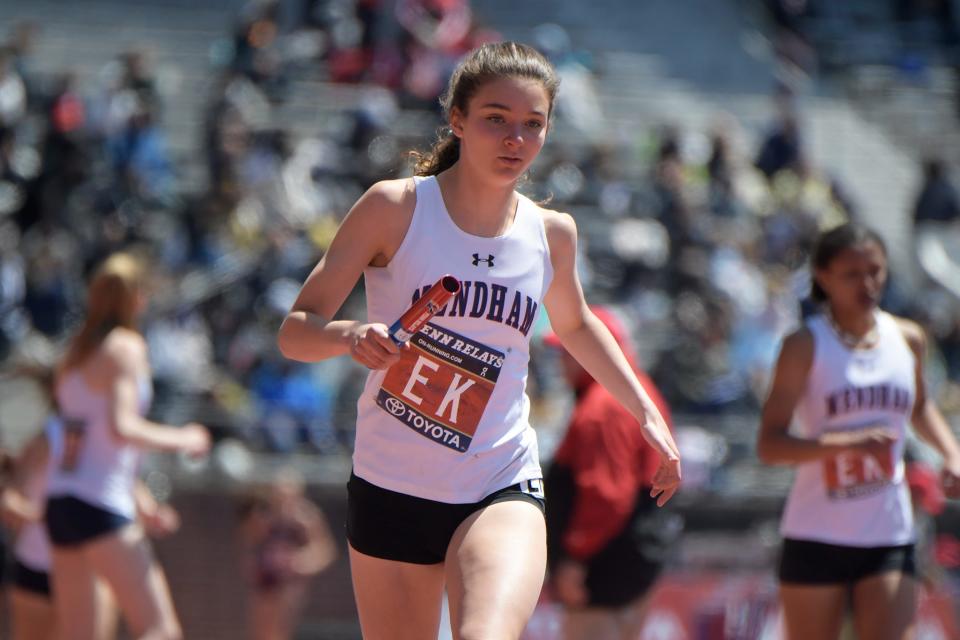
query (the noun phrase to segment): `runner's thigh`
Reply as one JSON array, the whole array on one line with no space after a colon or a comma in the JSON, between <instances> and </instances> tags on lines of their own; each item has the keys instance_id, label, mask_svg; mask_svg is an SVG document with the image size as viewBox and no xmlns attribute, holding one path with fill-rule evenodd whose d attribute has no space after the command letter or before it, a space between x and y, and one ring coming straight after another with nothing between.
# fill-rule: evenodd
<instances>
[{"instance_id":1,"label":"runner's thigh","mask_svg":"<svg viewBox=\"0 0 960 640\"><path fill-rule=\"evenodd\" d=\"M437 637L440 618L444 576L442 564L417 564L384 559L363 554L350 547L349 553L354 591L364 640L420 640Z\"/></svg>"},{"instance_id":2,"label":"runner's thigh","mask_svg":"<svg viewBox=\"0 0 960 640\"><path fill-rule=\"evenodd\" d=\"M52 554L53 560L53 569L51 577L51 584L54 597L54 607L56 618L70 623L58 625L58 635L61 640L94 640L96 633L96 577L85 556L81 550L54 547Z\"/></svg>"},{"instance_id":3,"label":"runner's thigh","mask_svg":"<svg viewBox=\"0 0 960 640\"><path fill-rule=\"evenodd\" d=\"M891 571L861 579L854 587L853 594L854 623L859 637L880 640L906 640L913 637L913 627L915 622L917 606L917 583L914 578L899 571Z\"/></svg>"},{"instance_id":4,"label":"runner's thigh","mask_svg":"<svg viewBox=\"0 0 960 640\"><path fill-rule=\"evenodd\" d=\"M786 628L785 640L806 640L815 638L825 640L836 640L839 636L847 603L847 587L843 585L821 585L785 584L780 585L780 596Z\"/></svg>"},{"instance_id":5,"label":"runner's thigh","mask_svg":"<svg viewBox=\"0 0 960 640\"><path fill-rule=\"evenodd\" d=\"M85 548L86 553L97 573L107 582L132 633L137 637L148 632L158 634L162 637L179 637L180 631L169 589L161 567L155 560L141 528L134 524L89 543Z\"/></svg>"},{"instance_id":6,"label":"runner's thigh","mask_svg":"<svg viewBox=\"0 0 960 640\"><path fill-rule=\"evenodd\" d=\"M528 501L510 500L492 504L474 513L461 524L454 535L447 553L447 586L454 637L460 640L515 640L520 636L536 605L544 581L546 562L546 536L543 512Z\"/></svg>"}]
</instances>

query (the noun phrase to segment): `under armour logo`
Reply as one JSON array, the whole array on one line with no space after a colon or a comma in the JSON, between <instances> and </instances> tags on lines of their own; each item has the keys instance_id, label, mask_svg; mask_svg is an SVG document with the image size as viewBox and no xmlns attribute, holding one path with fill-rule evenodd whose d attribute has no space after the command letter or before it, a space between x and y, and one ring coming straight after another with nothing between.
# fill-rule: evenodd
<instances>
[{"instance_id":1,"label":"under armour logo","mask_svg":"<svg viewBox=\"0 0 960 640\"><path fill-rule=\"evenodd\" d=\"M471 254L473 258L472 262L473 266L478 266L480 262L486 262L489 268L494 266L494 255L488 254L488 258L480 258L478 253Z\"/></svg>"}]
</instances>

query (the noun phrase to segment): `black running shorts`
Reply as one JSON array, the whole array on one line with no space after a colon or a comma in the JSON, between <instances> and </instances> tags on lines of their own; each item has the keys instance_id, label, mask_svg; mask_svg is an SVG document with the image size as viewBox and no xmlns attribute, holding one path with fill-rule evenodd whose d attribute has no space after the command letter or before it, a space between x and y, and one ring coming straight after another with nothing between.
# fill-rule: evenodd
<instances>
[{"instance_id":1,"label":"black running shorts","mask_svg":"<svg viewBox=\"0 0 960 640\"><path fill-rule=\"evenodd\" d=\"M15 588L46 598L50 598L51 594L50 585L50 577L48 572L30 568L18 560L15 560L12 570L12 583Z\"/></svg>"},{"instance_id":2,"label":"black running shorts","mask_svg":"<svg viewBox=\"0 0 960 640\"><path fill-rule=\"evenodd\" d=\"M498 490L476 503L455 504L439 502L411 496L381 488L352 474L347 484L348 498L347 535L350 544L356 551L373 557L418 564L436 564L444 561L449 544L458 526L475 512L495 503L516 500L530 502L543 513L545 509L541 480L527 481Z\"/></svg>"},{"instance_id":3,"label":"black running shorts","mask_svg":"<svg viewBox=\"0 0 960 640\"><path fill-rule=\"evenodd\" d=\"M111 512L80 499L70 496L57 496L48 499L46 507L45 520L49 537L53 545L64 547L80 545L99 537L119 530L132 523L132 519Z\"/></svg>"},{"instance_id":4,"label":"black running shorts","mask_svg":"<svg viewBox=\"0 0 960 640\"><path fill-rule=\"evenodd\" d=\"M836 545L812 541L786 538L783 544L779 568L779 579L781 583L804 585L854 584L865 578L892 571L898 571L906 575L916 576L916 567L914 545L871 547L857 547Z\"/></svg>"}]
</instances>

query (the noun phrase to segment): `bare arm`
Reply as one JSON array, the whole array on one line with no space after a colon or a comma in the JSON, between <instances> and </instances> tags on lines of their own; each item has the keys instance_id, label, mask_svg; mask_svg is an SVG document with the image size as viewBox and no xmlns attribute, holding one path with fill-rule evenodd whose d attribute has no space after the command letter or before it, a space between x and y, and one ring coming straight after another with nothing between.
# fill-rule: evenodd
<instances>
[{"instance_id":1,"label":"bare arm","mask_svg":"<svg viewBox=\"0 0 960 640\"><path fill-rule=\"evenodd\" d=\"M210 437L205 428L199 424L191 423L179 428L150 421L139 414L138 377L148 370L146 348L141 337L133 334L112 334L104 346L104 367L109 378L108 391L110 426L116 436L139 447L152 450L184 452L193 455L202 455L210 448Z\"/></svg>"},{"instance_id":2,"label":"bare arm","mask_svg":"<svg viewBox=\"0 0 960 640\"><path fill-rule=\"evenodd\" d=\"M567 351L636 418L641 425L645 439L660 456L662 464L653 482L654 488L653 495L660 494L661 505L673 495L680 481L679 451L663 418L641 385L616 341L605 326L588 308L576 271L577 233L574 221L569 215L545 211L545 223L554 274L554 278L544 299L554 331Z\"/></svg>"},{"instance_id":3,"label":"bare arm","mask_svg":"<svg viewBox=\"0 0 960 640\"><path fill-rule=\"evenodd\" d=\"M828 458L850 451L869 453L879 452L893 438L888 432L879 430L851 435L842 442L838 437L830 441L802 438L790 434L789 429L796 407L805 390L814 355L813 337L805 328L785 338L783 343L774 374L771 389L762 410L761 424L757 442L757 452L760 459L767 464L795 465Z\"/></svg>"},{"instance_id":4,"label":"bare arm","mask_svg":"<svg viewBox=\"0 0 960 640\"><path fill-rule=\"evenodd\" d=\"M45 432L40 432L31 438L14 461L9 485L2 490L2 508L4 521L13 528L18 528L26 523L39 521L42 517L43 507L27 497L27 488L32 479L38 474L46 473L50 455L49 442Z\"/></svg>"},{"instance_id":5,"label":"bare arm","mask_svg":"<svg viewBox=\"0 0 960 640\"><path fill-rule=\"evenodd\" d=\"M30 438L14 461L11 476L11 486L19 490L24 490L30 479L39 474L45 473L50 457L50 446L45 429Z\"/></svg>"},{"instance_id":6,"label":"bare arm","mask_svg":"<svg viewBox=\"0 0 960 640\"><path fill-rule=\"evenodd\" d=\"M148 486L142 480L138 480L134 489L134 496L137 513L148 535L155 538L162 537L174 533L179 529L180 523L179 513L169 505L158 501Z\"/></svg>"},{"instance_id":7,"label":"bare arm","mask_svg":"<svg viewBox=\"0 0 960 640\"><path fill-rule=\"evenodd\" d=\"M922 328L913 322L898 318L898 322L906 340L915 356L916 397L912 415L912 424L918 436L933 447L942 456L943 464L942 477L945 493L952 498L960 498L960 445L945 418L933 400L927 395L924 371L924 364L927 345L926 336Z\"/></svg>"},{"instance_id":8,"label":"bare arm","mask_svg":"<svg viewBox=\"0 0 960 640\"><path fill-rule=\"evenodd\" d=\"M278 335L278 346L286 358L306 362L314 362L349 353L360 362L372 368L385 368L399 359L399 350L388 336L386 326L381 324L365 324L355 320L332 320L368 265L383 266L389 261L402 241L415 205L415 195L410 180L379 182L364 194L344 219L325 255L307 278L291 310L284 319Z\"/></svg>"}]
</instances>

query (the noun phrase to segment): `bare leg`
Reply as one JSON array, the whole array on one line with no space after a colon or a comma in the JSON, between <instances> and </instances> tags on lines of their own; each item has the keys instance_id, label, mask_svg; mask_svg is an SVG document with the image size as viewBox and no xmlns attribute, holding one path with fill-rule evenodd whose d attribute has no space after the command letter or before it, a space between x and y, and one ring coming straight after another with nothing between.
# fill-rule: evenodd
<instances>
[{"instance_id":1,"label":"bare leg","mask_svg":"<svg viewBox=\"0 0 960 640\"><path fill-rule=\"evenodd\" d=\"M443 564L423 565L375 558L361 553L350 547L349 552L354 591L360 619L362 634L365 640L420 640L437 637L444 580Z\"/></svg>"},{"instance_id":2,"label":"bare leg","mask_svg":"<svg viewBox=\"0 0 960 640\"><path fill-rule=\"evenodd\" d=\"M786 626L786 640L807 640L815 638L819 640L836 640L839 636L847 601L847 588L842 585L812 586L789 584L780 584L780 595Z\"/></svg>"},{"instance_id":3,"label":"bare leg","mask_svg":"<svg viewBox=\"0 0 960 640\"><path fill-rule=\"evenodd\" d=\"M56 619L70 622L58 626L58 637L62 640L96 640L96 578L82 551L78 549L55 547L53 551L53 566L51 581Z\"/></svg>"},{"instance_id":4,"label":"bare leg","mask_svg":"<svg viewBox=\"0 0 960 640\"><path fill-rule=\"evenodd\" d=\"M119 620L119 612L116 601L109 587L105 581L98 578L96 581L96 599L97 603L96 626L96 636L97 640L115 640L117 636Z\"/></svg>"},{"instance_id":5,"label":"bare leg","mask_svg":"<svg viewBox=\"0 0 960 640\"><path fill-rule=\"evenodd\" d=\"M456 531L447 552L446 567L451 620L456 640L517 640L534 610L544 581L546 564L546 538L543 514L538 508L526 501L507 501L493 504L471 515Z\"/></svg>"},{"instance_id":6,"label":"bare leg","mask_svg":"<svg viewBox=\"0 0 960 640\"><path fill-rule=\"evenodd\" d=\"M84 552L99 575L108 583L133 637L143 640L179 640L182 636L165 577L161 568L154 560L141 528L137 525L130 525L117 532L97 539L84 546Z\"/></svg>"},{"instance_id":7,"label":"bare leg","mask_svg":"<svg viewBox=\"0 0 960 640\"><path fill-rule=\"evenodd\" d=\"M916 617L918 588L915 579L898 571L893 571L863 579L854 586L854 624L859 638L868 638L872 640L908 640L914 637L914 625Z\"/></svg>"},{"instance_id":8,"label":"bare leg","mask_svg":"<svg viewBox=\"0 0 960 640\"><path fill-rule=\"evenodd\" d=\"M11 640L54 640L56 636L55 614L52 600L42 595L15 587L10 590Z\"/></svg>"}]
</instances>

